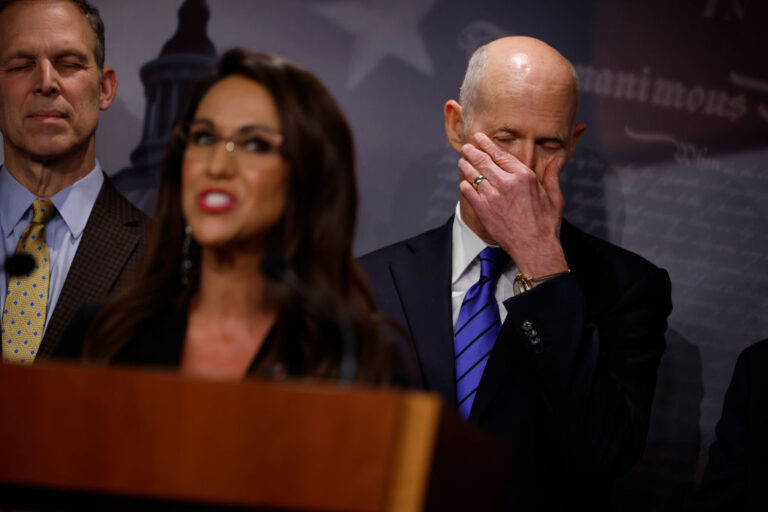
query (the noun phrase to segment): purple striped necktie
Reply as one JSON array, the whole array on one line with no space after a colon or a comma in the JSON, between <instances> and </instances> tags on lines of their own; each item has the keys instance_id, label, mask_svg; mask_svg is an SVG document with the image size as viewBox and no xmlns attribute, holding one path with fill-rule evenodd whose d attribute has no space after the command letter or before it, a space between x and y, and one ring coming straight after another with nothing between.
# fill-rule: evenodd
<instances>
[{"instance_id":1,"label":"purple striped necktie","mask_svg":"<svg viewBox=\"0 0 768 512\"><path fill-rule=\"evenodd\" d=\"M484 369L501 327L498 305L494 295L496 286L499 278L510 258L500 247L487 247L478 255L481 265L481 277L467 292L460 309L454 336L454 352L455 356L457 400L459 413L464 419L468 418Z\"/></svg>"}]
</instances>

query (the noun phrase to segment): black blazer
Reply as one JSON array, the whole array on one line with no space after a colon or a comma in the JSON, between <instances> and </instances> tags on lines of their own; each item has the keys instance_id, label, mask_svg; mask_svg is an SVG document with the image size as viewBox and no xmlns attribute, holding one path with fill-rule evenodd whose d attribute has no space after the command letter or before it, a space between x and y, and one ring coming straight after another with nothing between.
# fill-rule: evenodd
<instances>
[{"instance_id":1,"label":"black blazer","mask_svg":"<svg viewBox=\"0 0 768 512\"><path fill-rule=\"evenodd\" d=\"M109 364L132 366L144 366L175 369L181 365L183 345L187 329L188 307L184 306L158 314L139 330L134 338L125 346L120 349L111 360ZM83 345L90 326L101 305L90 305L80 309L74 316L71 322L51 356L55 359L80 359L82 355ZM286 377L290 375L300 375L301 363L300 355L294 352L285 354L283 358L271 371L273 377ZM265 356L272 348L275 342L274 327L270 331L249 367L248 374L253 374Z\"/></svg>"},{"instance_id":2,"label":"black blazer","mask_svg":"<svg viewBox=\"0 0 768 512\"><path fill-rule=\"evenodd\" d=\"M139 326L133 338L116 352L110 360L110 364L130 366L150 366L172 370L180 367L188 324L188 303L168 310L158 312L145 323ZM285 343L276 348L280 328L276 324L270 330L262 345L249 366L247 375L279 379L304 377L307 373L305 357L298 343ZM392 351L390 380L385 384L396 387L420 388L413 349L399 333L386 332L385 343L392 344L386 348ZM77 312L50 357L56 359L82 360L84 342L90 327L101 305L93 304L82 308ZM275 361L265 368L261 368L265 359L276 350Z\"/></svg>"},{"instance_id":3,"label":"black blazer","mask_svg":"<svg viewBox=\"0 0 768 512\"><path fill-rule=\"evenodd\" d=\"M708 464L703 475L701 484L686 510L693 511L768 511L768 339L744 349L738 358L730 385L726 393L721 418L716 427L716 439L710 448Z\"/></svg>"},{"instance_id":4,"label":"black blazer","mask_svg":"<svg viewBox=\"0 0 768 512\"><path fill-rule=\"evenodd\" d=\"M516 461L511 479L509 505L523 510L571 508L580 503L599 509L608 506L611 480L624 472L641 457L647 432L658 364L665 347L666 318L671 311L671 286L667 273L635 254L588 235L564 222L560 237L572 272L541 284L527 292L504 301L508 314L486 367L469 418L511 446ZM362 257L361 262L369 274L377 307L407 328L413 339L426 388L440 393L448 404L456 404L451 302L452 218L445 225ZM533 344L522 325L530 323L542 341Z\"/></svg>"}]
</instances>

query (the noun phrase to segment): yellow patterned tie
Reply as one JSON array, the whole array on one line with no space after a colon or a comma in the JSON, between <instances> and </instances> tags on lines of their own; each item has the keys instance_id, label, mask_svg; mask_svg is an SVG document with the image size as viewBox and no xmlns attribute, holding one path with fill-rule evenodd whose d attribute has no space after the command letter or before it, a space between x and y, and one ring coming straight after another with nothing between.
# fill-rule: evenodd
<instances>
[{"instance_id":1,"label":"yellow patterned tie","mask_svg":"<svg viewBox=\"0 0 768 512\"><path fill-rule=\"evenodd\" d=\"M25 364L33 362L41 342L45 323L50 275L49 251L45 235L45 224L57 212L50 199L38 198L32 203L33 215L31 223L25 230L17 246L17 253L26 253L34 257L36 263L34 269L25 276L9 276L8 288L6 294L1 327L3 361Z\"/></svg>"}]
</instances>

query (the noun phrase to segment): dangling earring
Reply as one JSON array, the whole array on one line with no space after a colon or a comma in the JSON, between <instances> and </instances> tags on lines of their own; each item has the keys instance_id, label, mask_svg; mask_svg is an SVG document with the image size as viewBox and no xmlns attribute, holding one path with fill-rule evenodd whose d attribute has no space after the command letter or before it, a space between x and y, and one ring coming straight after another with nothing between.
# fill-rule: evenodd
<instances>
[{"instance_id":1,"label":"dangling earring","mask_svg":"<svg viewBox=\"0 0 768 512\"><path fill-rule=\"evenodd\" d=\"M192 229L190 225L185 224L185 234L182 248L181 271L181 283L184 288L189 287L192 281L192 277L194 264L192 253Z\"/></svg>"}]
</instances>

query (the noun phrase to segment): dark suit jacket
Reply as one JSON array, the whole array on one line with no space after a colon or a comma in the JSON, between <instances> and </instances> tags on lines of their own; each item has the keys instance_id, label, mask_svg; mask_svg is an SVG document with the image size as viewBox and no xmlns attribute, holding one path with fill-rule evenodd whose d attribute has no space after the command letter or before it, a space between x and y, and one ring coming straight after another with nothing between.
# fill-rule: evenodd
<instances>
[{"instance_id":1,"label":"dark suit jacket","mask_svg":"<svg viewBox=\"0 0 768 512\"><path fill-rule=\"evenodd\" d=\"M768 511L768 339L746 348L738 358L730 385L726 393L721 418L716 427L716 439L709 450L709 460L697 493L686 510L691 511Z\"/></svg>"},{"instance_id":2,"label":"dark suit jacket","mask_svg":"<svg viewBox=\"0 0 768 512\"><path fill-rule=\"evenodd\" d=\"M634 464L643 452L659 362L665 347L666 318L671 311L670 284L667 273L634 254L586 234L564 222L560 236L572 273L548 281L504 302L508 313L483 375L469 418L511 446L515 459L509 498L510 509L570 509L578 504L588 504L592 510L607 506L611 480ZM452 217L446 225L360 258L371 279L377 308L405 326L413 337L426 388L440 393L448 404L456 404L451 302ZM534 345L522 326L529 322L542 340Z\"/></svg>"},{"instance_id":3,"label":"dark suit jacket","mask_svg":"<svg viewBox=\"0 0 768 512\"><path fill-rule=\"evenodd\" d=\"M118 192L106 177L82 235L82 239L68 272L67 276L40 346L37 359L47 358L53 351L75 313L84 305L102 302L107 295L133 276L142 253L145 248L149 219Z\"/></svg>"}]
</instances>

